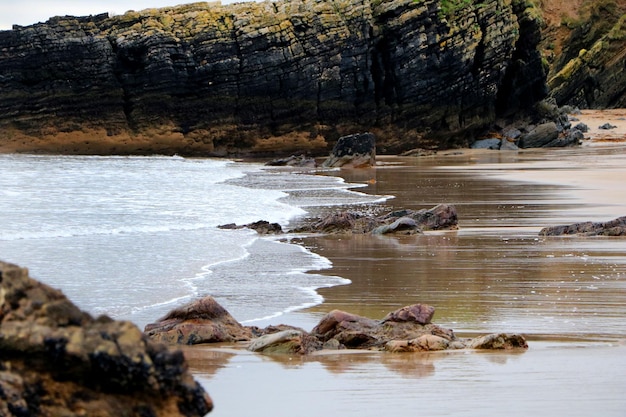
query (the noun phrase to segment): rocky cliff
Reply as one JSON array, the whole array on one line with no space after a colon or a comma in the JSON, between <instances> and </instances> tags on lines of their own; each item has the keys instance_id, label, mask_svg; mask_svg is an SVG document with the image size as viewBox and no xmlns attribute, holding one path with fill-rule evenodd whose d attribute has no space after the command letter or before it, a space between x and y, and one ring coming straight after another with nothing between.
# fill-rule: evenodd
<instances>
[{"instance_id":1,"label":"rocky cliff","mask_svg":"<svg viewBox=\"0 0 626 417\"><path fill-rule=\"evenodd\" d=\"M378 153L393 153L418 147L445 148L468 144L497 119L518 115L546 95L545 75L538 50L540 31L538 13L527 0L329 0L278 0L273 2L232 4L202 3L128 13L119 16L55 17L44 23L0 32L0 150L76 153L177 153L187 155L259 155L296 152L326 153L339 136L367 130L376 134Z\"/></svg>"},{"instance_id":2,"label":"rocky cliff","mask_svg":"<svg viewBox=\"0 0 626 417\"><path fill-rule=\"evenodd\" d=\"M626 108L626 13L626 0L577 0L573 1L557 0L547 0L543 10L545 23L543 31L542 51L550 67L549 79L550 95L561 105L567 104L584 108Z\"/></svg>"}]
</instances>

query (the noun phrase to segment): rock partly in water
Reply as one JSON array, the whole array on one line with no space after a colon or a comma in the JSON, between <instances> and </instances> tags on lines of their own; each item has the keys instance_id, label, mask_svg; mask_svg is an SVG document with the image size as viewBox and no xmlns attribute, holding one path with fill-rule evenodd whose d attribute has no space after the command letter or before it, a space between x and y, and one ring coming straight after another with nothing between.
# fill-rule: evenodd
<instances>
[{"instance_id":1,"label":"rock partly in water","mask_svg":"<svg viewBox=\"0 0 626 417\"><path fill-rule=\"evenodd\" d=\"M325 347L322 342L318 339L301 330L291 329L293 330L283 330L276 333L267 334L253 340L252 343L248 346L248 350L255 352L266 354L306 354L321 350Z\"/></svg>"},{"instance_id":2,"label":"rock partly in water","mask_svg":"<svg viewBox=\"0 0 626 417\"><path fill-rule=\"evenodd\" d=\"M524 348L528 347L526 340L523 336L515 334L507 334L501 333L499 334L492 334L478 337L472 340L468 343L467 347L471 349L485 349L494 350Z\"/></svg>"},{"instance_id":3,"label":"rock partly in water","mask_svg":"<svg viewBox=\"0 0 626 417\"><path fill-rule=\"evenodd\" d=\"M527 344L521 335L488 335L473 339L466 340L458 338L451 329L446 329L432 323L431 320L435 310L432 306L422 304L410 305L388 314L383 320L375 320L337 310L328 313L310 333L326 343L334 339L341 345L350 349L370 349L385 350L395 352L407 352L470 348L479 349L526 348Z\"/></svg>"},{"instance_id":4,"label":"rock partly in water","mask_svg":"<svg viewBox=\"0 0 626 417\"><path fill-rule=\"evenodd\" d=\"M422 230L414 219L409 217L401 217L390 224L377 227L370 232L376 235L376 234L380 235L387 234L405 234L409 235L414 234L418 234L422 233Z\"/></svg>"},{"instance_id":5,"label":"rock partly in water","mask_svg":"<svg viewBox=\"0 0 626 417\"><path fill-rule=\"evenodd\" d=\"M566 225L553 226L543 228L538 235L545 236L579 235L590 236L626 236L626 215L606 222L583 222Z\"/></svg>"},{"instance_id":6,"label":"rock partly in water","mask_svg":"<svg viewBox=\"0 0 626 417\"><path fill-rule=\"evenodd\" d=\"M197 343L249 341L248 350L266 354L309 354L320 350L355 349L389 350L394 352L423 351L470 348L489 349L499 349L503 346L510 347L526 347L523 337L517 335L503 338L501 335L489 336L479 341L475 339L466 340L457 338L452 330L443 328L431 322L435 310L432 306L421 304L407 306L390 313L381 320L373 319L335 309L324 316L314 328L309 332L286 325L269 326L264 329L241 326L238 322L234 326L236 330L231 332L231 336L223 338L206 337L201 341L200 333L216 334L215 327L223 326L224 316L229 317L228 322L234 321L226 311L209 297L205 300L210 306L211 313L207 315L206 308L200 303L192 303L183 308L184 314L174 311L166 317L191 317L192 323L196 328L196 336L184 338L167 335L163 336L153 332L153 325L147 326L146 331L153 338L172 344L186 343L190 339ZM186 331L184 327L178 330L168 324L168 318L156 327L166 326L166 332L174 330L173 334L180 334ZM202 322L194 321L197 316L202 316ZM487 340L492 340L490 348ZM222 336L227 331L221 331ZM232 334L238 332L237 337Z\"/></svg>"},{"instance_id":7,"label":"rock partly in water","mask_svg":"<svg viewBox=\"0 0 626 417\"><path fill-rule=\"evenodd\" d=\"M130 416L137 417L203 416L212 409L211 399L188 371L182 352L151 342L133 323L112 320L104 316L96 319L81 311L59 291L30 278L26 269L0 261L0 416Z\"/></svg>"},{"instance_id":8,"label":"rock partly in water","mask_svg":"<svg viewBox=\"0 0 626 417\"><path fill-rule=\"evenodd\" d=\"M599 125L599 129L606 130L616 129L618 127L609 123L606 123L600 126Z\"/></svg>"},{"instance_id":9,"label":"rock partly in water","mask_svg":"<svg viewBox=\"0 0 626 417\"><path fill-rule=\"evenodd\" d=\"M394 340L390 341L385 344L385 350L392 352L409 352L432 351L439 351L448 349L451 343L447 338L430 334L425 334L414 339L408 340Z\"/></svg>"},{"instance_id":10,"label":"rock partly in water","mask_svg":"<svg viewBox=\"0 0 626 417\"><path fill-rule=\"evenodd\" d=\"M168 344L180 344L189 345L206 343L246 341L251 339L252 335L251 329L242 325L230 315L231 314L211 297L207 296L173 310L156 322L146 326L144 332L152 340Z\"/></svg>"},{"instance_id":11,"label":"rock partly in water","mask_svg":"<svg viewBox=\"0 0 626 417\"><path fill-rule=\"evenodd\" d=\"M407 306L388 314L382 321L385 322L415 322L422 325L430 324L435 312L435 308L431 306L422 304L414 304L416 305Z\"/></svg>"},{"instance_id":12,"label":"rock partly in water","mask_svg":"<svg viewBox=\"0 0 626 417\"><path fill-rule=\"evenodd\" d=\"M264 165L269 166L282 166L302 168L315 168L317 165L315 159L304 155L297 156L293 155L285 158L279 158L269 161Z\"/></svg>"},{"instance_id":13,"label":"rock partly in water","mask_svg":"<svg viewBox=\"0 0 626 417\"><path fill-rule=\"evenodd\" d=\"M445 204L439 204L429 209L414 210L410 209L396 210L378 218L379 222L386 223L402 217L408 217L413 219L419 226L423 230L454 230L458 228L458 217L455 205Z\"/></svg>"},{"instance_id":14,"label":"rock partly in water","mask_svg":"<svg viewBox=\"0 0 626 417\"><path fill-rule=\"evenodd\" d=\"M379 216L367 215L350 211L342 211L329 214L320 219L315 220L306 225L298 227L291 232L308 232L334 234L341 233L348 233L361 234L365 233L380 234L394 233L399 234L418 234L425 230L453 230L458 228L458 216L454 205L440 204L430 209L410 210L412 209L398 210Z\"/></svg>"},{"instance_id":15,"label":"rock partly in water","mask_svg":"<svg viewBox=\"0 0 626 417\"><path fill-rule=\"evenodd\" d=\"M340 137L334 147L329 157L324 162L322 166L328 168L340 167L349 168L361 168L370 167L375 165L376 151L376 141L375 136L371 133L367 132Z\"/></svg>"},{"instance_id":16,"label":"rock partly in water","mask_svg":"<svg viewBox=\"0 0 626 417\"><path fill-rule=\"evenodd\" d=\"M227 230L231 230L247 228L255 231L259 234L263 235L274 234L283 234L282 226L277 223L271 223L265 220L261 220L244 225L237 225L233 223L218 226L218 228Z\"/></svg>"}]
</instances>

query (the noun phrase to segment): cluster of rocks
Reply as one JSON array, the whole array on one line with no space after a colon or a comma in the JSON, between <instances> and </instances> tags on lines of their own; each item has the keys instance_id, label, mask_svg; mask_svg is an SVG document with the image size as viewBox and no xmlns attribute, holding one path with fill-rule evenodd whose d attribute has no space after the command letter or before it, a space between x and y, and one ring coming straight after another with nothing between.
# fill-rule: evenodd
<instances>
[{"instance_id":1,"label":"cluster of rocks","mask_svg":"<svg viewBox=\"0 0 626 417\"><path fill-rule=\"evenodd\" d=\"M0 261L0 416L123 416L140 417L203 416L212 409L212 401L204 390L193 378L188 369L182 352L153 342L130 322L114 321L106 317L93 318L80 310L60 292L30 278L26 269Z\"/></svg>"},{"instance_id":2,"label":"cluster of rocks","mask_svg":"<svg viewBox=\"0 0 626 417\"><path fill-rule=\"evenodd\" d=\"M568 225L563 225L547 227L543 228L539 234L542 236L555 236L572 235L595 236L626 236L626 215L606 222L581 222Z\"/></svg>"},{"instance_id":3,"label":"cluster of rocks","mask_svg":"<svg viewBox=\"0 0 626 417\"><path fill-rule=\"evenodd\" d=\"M196 344L220 342L246 342L248 350L268 354L308 354L323 350L355 349L380 350L394 352L434 351L453 349L503 349L526 348L527 344L522 335L492 334L471 339L458 338L452 330L443 328L431 322L435 309L431 306L419 304L404 307L389 314L381 320L372 319L338 310L331 311L309 332L302 329L284 325L262 328L242 326L222 307L212 297L205 297L174 311L155 323L146 326L145 333L154 340L172 344Z\"/></svg>"},{"instance_id":4,"label":"cluster of rocks","mask_svg":"<svg viewBox=\"0 0 626 417\"><path fill-rule=\"evenodd\" d=\"M340 211L328 214L321 218L309 219L308 223L288 231L292 233L313 233L336 234L350 233L359 234L369 233L377 235L390 234L401 234L406 235L419 234L426 230L453 230L458 228L458 216L455 206L446 204L440 204L430 209L422 209L418 210L406 209L397 210L378 216L351 211ZM244 225L229 224L218 226L223 229L235 229L248 228L256 231L260 234L279 234L284 232L279 223L271 223L262 220Z\"/></svg>"},{"instance_id":5,"label":"cluster of rocks","mask_svg":"<svg viewBox=\"0 0 626 417\"><path fill-rule=\"evenodd\" d=\"M538 103L535 107L534 117L525 121L518 121L513 125L502 128L474 142L470 147L474 149L513 150L532 148L572 147L580 145L585 137L584 133L588 132L588 127L582 123L572 126L571 120L567 113L572 109L566 106L560 107L547 99Z\"/></svg>"},{"instance_id":6,"label":"cluster of rocks","mask_svg":"<svg viewBox=\"0 0 626 417\"><path fill-rule=\"evenodd\" d=\"M331 152L329 157L320 165L324 168L365 168L375 166L376 162L376 138L374 134L370 132L366 132L343 136L338 139ZM277 158L266 163L267 166L284 166L304 168L314 168L318 166L316 160L313 158L302 155L298 156L293 155L286 158Z\"/></svg>"}]
</instances>

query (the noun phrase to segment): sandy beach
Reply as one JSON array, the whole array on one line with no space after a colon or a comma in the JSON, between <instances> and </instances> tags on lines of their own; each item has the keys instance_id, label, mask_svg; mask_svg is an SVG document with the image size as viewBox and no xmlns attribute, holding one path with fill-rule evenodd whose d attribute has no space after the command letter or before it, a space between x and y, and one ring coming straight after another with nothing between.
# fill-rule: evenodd
<instances>
[{"instance_id":1,"label":"sandy beach","mask_svg":"<svg viewBox=\"0 0 626 417\"><path fill-rule=\"evenodd\" d=\"M626 385L626 325L623 319L626 306L626 241L622 238L539 238L538 231L545 226L585 220L609 220L626 214L626 201L622 181L626 174L626 159L624 110L605 113L587 112L575 116L590 127L589 138L580 148L510 152L494 151L456 151L423 158L380 157L376 169L330 172L352 182L367 184L366 193L397 196L380 209L427 208L442 202L456 204L460 219L460 230L403 237L341 236L292 237L296 241L331 260L333 267L323 273L350 279L352 284L320 290L325 300L320 306L282 316L280 321L309 329L326 313L335 308L375 318L404 305L423 302L436 307L435 322L463 336L495 332L519 332L527 337L530 347L526 352L458 352L413 354L335 353L305 357L263 357L232 346L203 346L186 349L193 371L215 400L215 416L266 415L342 415L363 417L418 412L429 415L496 416L505 411L509 415L587 416L601 411L603 415L623 416L626 410L622 387ZM606 132L597 127L607 122L619 127Z\"/></svg>"},{"instance_id":2,"label":"sandy beach","mask_svg":"<svg viewBox=\"0 0 626 417\"><path fill-rule=\"evenodd\" d=\"M584 123L590 128L586 135L589 139L588 144L596 145L601 144L617 144L626 142L626 109L608 109L604 110L582 110L581 114L571 115L572 125L574 126L579 123ZM603 129L599 127L607 123L615 127L611 129Z\"/></svg>"}]
</instances>

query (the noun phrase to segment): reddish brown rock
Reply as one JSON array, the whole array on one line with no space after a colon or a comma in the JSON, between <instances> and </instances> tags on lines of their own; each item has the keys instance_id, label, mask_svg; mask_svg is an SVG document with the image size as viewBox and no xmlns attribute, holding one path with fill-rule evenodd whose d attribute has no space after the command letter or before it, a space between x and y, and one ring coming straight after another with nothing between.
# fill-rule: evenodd
<instances>
[{"instance_id":1,"label":"reddish brown rock","mask_svg":"<svg viewBox=\"0 0 626 417\"><path fill-rule=\"evenodd\" d=\"M219 304L212 297L208 296L173 310L155 323L149 324L144 329L147 336L153 340L169 344L183 344L190 345L204 343L230 342L250 340L252 336L251 329L243 326L236 320Z\"/></svg>"},{"instance_id":2,"label":"reddish brown rock","mask_svg":"<svg viewBox=\"0 0 626 417\"><path fill-rule=\"evenodd\" d=\"M326 342L332 339L336 339L341 344L350 348L354 348L365 345L368 346L372 343L377 342L373 334L379 326L379 322L375 320L338 310L334 310L329 313L312 329L311 334L319 338L322 342Z\"/></svg>"},{"instance_id":3,"label":"reddish brown rock","mask_svg":"<svg viewBox=\"0 0 626 417\"><path fill-rule=\"evenodd\" d=\"M212 343L219 342L250 341L249 350L265 354L307 354L324 349L370 349L403 352L430 351L467 348L490 349L525 347L525 342L522 336L515 336L504 338L499 335L490 335L472 340L464 340L457 338L453 331L431 323L435 311L434 307L423 304L417 304L403 307L389 314L381 321L338 310L331 311L309 332L287 325L269 326L263 329L255 327L245 327L236 322L233 317L210 296L173 311L158 323L147 326L146 331L152 338L173 344Z\"/></svg>"},{"instance_id":4,"label":"reddish brown rock","mask_svg":"<svg viewBox=\"0 0 626 417\"><path fill-rule=\"evenodd\" d=\"M383 323L391 321L398 322L415 322L422 325L429 324L434 314L435 308L431 306L423 304L414 304L416 305L407 306L388 314L383 320Z\"/></svg>"},{"instance_id":5,"label":"reddish brown rock","mask_svg":"<svg viewBox=\"0 0 626 417\"><path fill-rule=\"evenodd\" d=\"M211 399L191 375L180 350L170 350L162 345L153 343L132 323L102 317L95 319L80 310L59 291L30 278L26 269L0 262L0 416L72 416L81 415L106 417L111 416L152 416L156 417L185 416L203 416L212 409Z\"/></svg>"},{"instance_id":6,"label":"reddish brown rock","mask_svg":"<svg viewBox=\"0 0 626 417\"><path fill-rule=\"evenodd\" d=\"M392 340L411 340L426 334L435 335L451 340L455 339L454 332L429 323L422 324L417 320L428 321L434 312L434 308L418 304L414 306L408 306L391 313L383 321L375 320L337 310L332 311L324 317L316 327L312 329L311 334L316 336L324 342L334 339L346 347L363 349L376 348L383 348L385 344Z\"/></svg>"}]
</instances>

